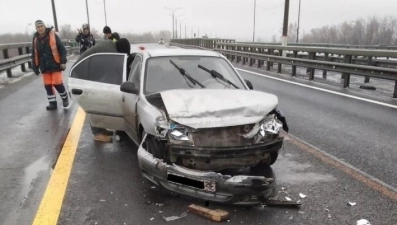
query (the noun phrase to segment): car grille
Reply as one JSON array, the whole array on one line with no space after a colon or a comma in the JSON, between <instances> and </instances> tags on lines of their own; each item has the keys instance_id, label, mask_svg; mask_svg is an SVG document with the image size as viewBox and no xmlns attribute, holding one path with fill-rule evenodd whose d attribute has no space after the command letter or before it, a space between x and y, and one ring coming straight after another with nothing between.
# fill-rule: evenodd
<instances>
[{"instance_id":1,"label":"car grille","mask_svg":"<svg viewBox=\"0 0 397 225\"><path fill-rule=\"evenodd\" d=\"M199 129L189 135L193 139L194 146L200 147L226 147L241 146L254 145L254 138L250 139L245 138L240 135L245 133L253 128L254 125L245 125L243 126L225 127L219 128Z\"/></svg>"}]
</instances>

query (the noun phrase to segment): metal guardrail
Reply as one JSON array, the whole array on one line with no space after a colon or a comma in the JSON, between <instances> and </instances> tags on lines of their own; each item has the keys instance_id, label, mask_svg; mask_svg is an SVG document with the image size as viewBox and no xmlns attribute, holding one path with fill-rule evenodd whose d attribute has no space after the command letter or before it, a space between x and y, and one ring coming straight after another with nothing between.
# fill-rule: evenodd
<instances>
[{"instance_id":1,"label":"metal guardrail","mask_svg":"<svg viewBox=\"0 0 397 225\"><path fill-rule=\"evenodd\" d=\"M24 72L27 72L26 63L28 64L28 68L32 69L31 58L31 52L32 42L23 42L25 43L2 44L0 45L0 49L3 54L3 58L0 62L0 72L7 71L7 77L12 78L12 68L19 66L21 66L21 70ZM66 48L69 54L73 52L77 52L79 49L76 42L67 40L62 41ZM11 56L11 52L16 56Z\"/></svg>"},{"instance_id":2,"label":"metal guardrail","mask_svg":"<svg viewBox=\"0 0 397 225\"><path fill-rule=\"evenodd\" d=\"M226 56L232 61L245 64L249 61L249 66L254 66L254 63L260 69L264 64L269 72L275 62L277 65L277 72L281 73L283 64L292 66L292 76L296 76L296 71L297 67L306 67L310 80L314 80L315 69L323 70L323 77L326 78L327 71L342 72L343 87L347 88L350 84L350 74L365 76L365 84L371 77L395 81L395 85L393 98L397 98L397 61L393 60L376 60L376 57L385 57L397 58L397 51L383 50L353 49L313 47L285 46L267 45L232 43L217 42L215 47L206 49L218 51ZM176 39L170 44L185 47L189 46L189 42L185 42L184 39ZM283 51L287 51L287 57L281 57Z\"/></svg>"},{"instance_id":3,"label":"metal guardrail","mask_svg":"<svg viewBox=\"0 0 397 225\"><path fill-rule=\"evenodd\" d=\"M385 45L359 45L339 44L319 43L288 43L289 46L295 46L318 47L337 48L352 48L367 49L371 49L390 50L397 50L397 46L391 45L393 46ZM237 42L240 44L249 44L268 45L281 45L281 43L269 42Z\"/></svg>"}]
</instances>

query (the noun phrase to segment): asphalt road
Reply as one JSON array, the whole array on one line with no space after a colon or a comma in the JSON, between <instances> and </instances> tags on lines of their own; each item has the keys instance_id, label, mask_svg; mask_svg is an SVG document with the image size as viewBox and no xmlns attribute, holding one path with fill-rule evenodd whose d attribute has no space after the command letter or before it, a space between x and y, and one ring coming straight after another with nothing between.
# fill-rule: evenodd
<instances>
[{"instance_id":1,"label":"asphalt road","mask_svg":"<svg viewBox=\"0 0 397 225\"><path fill-rule=\"evenodd\" d=\"M254 85L254 89L271 93L277 95L279 99L280 107L285 114L291 128L290 133L344 161L396 188L397 188L397 163L397 139L395 135L397 132L397 109L366 102L342 96L340 96L267 78L240 71L240 74L251 81Z\"/></svg>"},{"instance_id":2,"label":"asphalt road","mask_svg":"<svg viewBox=\"0 0 397 225\"><path fill-rule=\"evenodd\" d=\"M355 224L357 220L364 218L375 224L397 224L397 201L368 184L367 180L358 179L343 167L333 164L313 153L315 149L294 138L295 136L328 153L368 174L369 178L373 177L397 188L396 166L392 164L397 160L396 146L397 142L393 134L397 130L396 109L294 85L247 73L240 73L253 82L255 89L273 93L279 97L280 107L286 115L289 123L291 136L285 141L284 153L272 168L277 180L279 193L278 198L283 200L286 195L295 200L301 200L303 206L299 209L260 207L239 207L209 203L209 208L227 210L230 214L230 224ZM75 157L58 223L62 225L73 224L212 224L212 222L189 213L186 217L167 223L162 216L178 216L185 212L190 204L206 205L203 201L174 194L153 186L140 175L136 154L137 148L130 140L111 143L94 143L88 123L85 121ZM23 225L32 223L52 172L52 166L56 161L76 110L75 105L66 112L61 109L55 112L45 111L46 99L45 92L40 79L32 77L26 82L20 82L1 92L0 103L0 153L0 224L9 225ZM299 192L308 196L304 199L299 198ZM348 206L349 201L358 203L354 206ZM390 103L390 99L384 99Z\"/></svg>"}]
</instances>

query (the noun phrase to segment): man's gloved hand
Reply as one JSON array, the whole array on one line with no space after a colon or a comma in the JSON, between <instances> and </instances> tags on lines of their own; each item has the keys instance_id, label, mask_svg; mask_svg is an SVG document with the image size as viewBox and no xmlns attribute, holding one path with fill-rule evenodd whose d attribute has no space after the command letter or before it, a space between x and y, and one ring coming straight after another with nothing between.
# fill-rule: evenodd
<instances>
[{"instance_id":1,"label":"man's gloved hand","mask_svg":"<svg viewBox=\"0 0 397 225\"><path fill-rule=\"evenodd\" d=\"M60 67L63 72L66 68L66 64L61 64Z\"/></svg>"}]
</instances>

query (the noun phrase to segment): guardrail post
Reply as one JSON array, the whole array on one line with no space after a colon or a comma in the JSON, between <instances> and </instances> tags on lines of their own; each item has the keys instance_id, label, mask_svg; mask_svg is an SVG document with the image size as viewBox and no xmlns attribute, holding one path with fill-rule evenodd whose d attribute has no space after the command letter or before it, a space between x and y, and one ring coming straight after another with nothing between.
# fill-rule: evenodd
<instances>
[{"instance_id":1,"label":"guardrail post","mask_svg":"<svg viewBox=\"0 0 397 225\"><path fill-rule=\"evenodd\" d=\"M21 47L19 48L18 49L18 53L19 55L23 55L23 48ZM22 72L26 72L26 69L25 64L21 64L21 68Z\"/></svg>"},{"instance_id":2,"label":"guardrail post","mask_svg":"<svg viewBox=\"0 0 397 225\"><path fill-rule=\"evenodd\" d=\"M350 81L350 74L348 73L342 73L342 77L344 80L344 82L343 87L345 88L349 87ZM352 60L352 56L350 55L344 55L344 63L350 64Z\"/></svg>"},{"instance_id":3,"label":"guardrail post","mask_svg":"<svg viewBox=\"0 0 397 225\"><path fill-rule=\"evenodd\" d=\"M3 55L4 59L8 59L9 57L8 53L8 49L4 49L3 51ZM12 77L12 70L10 69L5 70L7 71L7 77L10 78Z\"/></svg>"},{"instance_id":4,"label":"guardrail post","mask_svg":"<svg viewBox=\"0 0 397 225\"><path fill-rule=\"evenodd\" d=\"M30 47L27 47L25 48L26 54L30 54ZM32 63L31 60L29 60L28 65L28 66L31 70L32 67Z\"/></svg>"},{"instance_id":5,"label":"guardrail post","mask_svg":"<svg viewBox=\"0 0 397 225\"><path fill-rule=\"evenodd\" d=\"M270 71L272 66L272 62L269 61L271 60L267 60L266 63L267 64L266 69L268 71ZM272 50L270 49L268 49L268 55L272 55Z\"/></svg>"},{"instance_id":6,"label":"guardrail post","mask_svg":"<svg viewBox=\"0 0 397 225\"><path fill-rule=\"evenodd\" d=\"M250 57L249 60L249 66L252 67L253 63L254 60ZM250 47L250 52L253 53L255 48Z\"/></svg>"},{"instance_id":7,"label":"guardrail post","mask_svg":"<svg viewBox=\"0 0 397 225\"><path fill-rule=\"evenodd\" d=\"M237 63L240 63L241 59L241 57L239 56L237 56ZM240 51L241 49L241 47L237 46L237 51Z\"/></svg>"},{"instance_id":8,"label":"guardrail post","mask_svg":"<svg viewBox=\"0 0 397 225\"><path fill-rule=\"evenodd\" d=\"M325 53L324 57L324 61L329 61L329 53ZM327 70L325 69L324 68L323 73L322 75L325 80L327 77Z\"/></svg>"},{"instance_id":9,"label":"guardrail post","mask_svg":"<svg viewBox=\"0 0 397 225\"><path fill-rule=\"evenodd\" d=\"M278 67L277 72L281 74L282 72L282 64L281 63L277 63L278 66L276 67ZM278 52L280 57L281 55L282 57L283 51L283 50L279 50Z\"/></svg>"},{"instance_id":10,"label":"guardrail post","mask_svg":"<svg viewBox=\"0 0 397 225\"><path fill-rule=\"evenodd\" d=\"M260 69L263 63L263 61L261 60L257 60L258 64L257 63L257 68ZM263 54L263 49L259 48L258 49L258 54Z\"/></svg>"},{"instance_id":11,"label":"guardrail post","mask_svg":"<svg viewBox=\"0 0 397 225\"><path fill-rule=\"evenodd\" d=\"M370 56L368 58L368 64L369 66L373 66L373 58L374 57ZM369 76L365 76L364 83L369 83L370 79L370 77Z\"/></svg>"},{"instance_id":12,"label":"guardrail post","mask_svg":"<svg viewBox=\"0 0 397 225\"><path fill-rule=\"evenodd\" d=\"M397 98L397 81L396 79L395 84L393 96L393 98Z\"/></svg>"},{"instance_id":13,"label":"guardrail post","mask_svg":"<svg viewBox=\"0 0 397 225\"><path fill-rule=\"evenodd\" d=\"M307 68L307 73L309 76L309 80L314 80L315 69L313 68ZM314 52L309 52L308 58L311 60L315 60L316 56L316 53Z\"/></svg>"},{"instance_id":14,"label":"guardrail post","mask_svg":"<svg viewBox=\"0 0 397 225\"><path fill-rule=\"evenodd\" d=\"M242 57L242 62L243 60L242 65L245 65L246 61L246 58L244 57ZM244 47L242 48L243 52L246 52L246 47Z\"/></svg>"},{"instance_id":15,"label":"guardrail post","mask_svg":"<svg viewBox=\"0 0 397 225\"><path fill-rule=\"evenodd\" d=\"M297 66L296 65L292 65L292 75L293 77L296 76L296 72ZM293 58L297 58L298 56L298 51L293 51Z\"/></svg>"},{"instance_id":16,"label":"guardrail post","mask_svg":"<svg viewBox=\"0 0 397 225\"><path fill-rule=\"evenodd\" d=\"M274 55L274 50L272 49L268 49L269 56L270 55ZM269 70L267 71L270 71L270 68L274 67L273 66L273 62L270 62Z\"/></svg>"}]
</instances>

